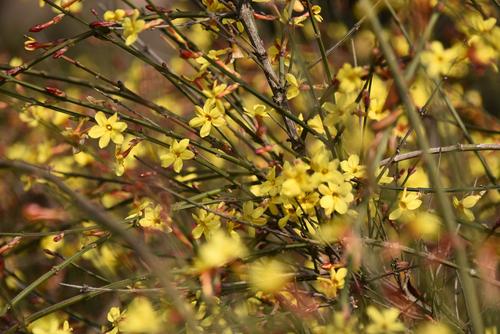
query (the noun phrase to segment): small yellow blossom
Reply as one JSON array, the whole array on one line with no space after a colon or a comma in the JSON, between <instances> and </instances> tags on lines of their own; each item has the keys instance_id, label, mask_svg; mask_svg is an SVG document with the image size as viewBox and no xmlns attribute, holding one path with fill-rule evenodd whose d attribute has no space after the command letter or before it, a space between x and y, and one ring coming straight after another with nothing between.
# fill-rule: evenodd
<instances>
[{"instance_id":1,"label":"small yellow blossom","mask_svg":"<svg viewBox=\"0 0 500 334\"><path fill-rule=\"evenodd\" d=\"M325 120L325 125L332 126L339 123L344 124L349 120L356 108L355 99L356 101L356 93L351 93L335 92L335 99L336 103L334 104L330 102L326 102L321 106L327 113Z\"/></svg>"},{"instance_id":2,"label":"small yellow blossom","mask_svg":"<svg viewBox=\"0 0 500 334\"><path fill-rule=\"evenodd\" d=\"M422 63L426 66L427 72L431 77L437 77L440 75L450 75L450 71L457 61L457 59L461 56L459 48L453 47L448 49L444 49L443 45L438 41L433 41L430 46L428 51L423 51L421 57Z\"/></svg>"},{"instance_id":3,"label":"small yellow blossom","mask_svg":"<svg viewBox=\"0 0 500 334\"><path fill-rule=\"evenodd\" d=\"M273 111L273 109L272 108L268 110L266 106L261 104L255 104L251 110L245 108L245 113L251 117L258 117L265 118L269 117L269 113Z\"/></svg>"},{"instance_id":4,"label":"small yellow blossom","mask_svg":"<svg viewBox=\"0 0 500 334\"><path fill-rule=\"evenodd\" d=\"M352 188L351 184L347 182L343 182L339 184L331 182L328 182L328 185L322 184L318 187L319 192L323 195L320 200L321 207L325 209L325 214L330 215L334 210L340 214L345 214L348 210L349 203L353 201L354 198L351 192Z\"/></svg>"},{"instance_id":5,"label":"small yellow blossom","mask_svg":"<svg viewBox=\"0 0 500 334\"><path fill-rule=\"evenodd\" d=\"M117 9L114 11L109 10L104 13L103 17L105 21L117 21L117 22L121 21L125 18L126 14L125 10L121 9Z\"/></svg>"},{"instance_id":6,"label":"small yellow blossom","mask_svg":"<svg viewBox=\"0 0 500 334\"><path fill-rule=\"evenodd\" d=\"M378 182L378 184L382 185L384 184L388 184L392 182L394 178L390 176L388 176L389 170L387 167L384 172L381 176ZM375 172L375 177L378 177L380 173L383 169L383 167L377 167L376 171Z\"/></svg>"},{"instance_id":7,"label":"small yellow blossom","mask_svg":"<svg viewBox=\"0 0 500 334\"><path fill-rule=\"evenodd\" d=\"M119 307L111 307L108 312L107 315L107 320L112 323L113 328L109 331L106 332L106 334L118 334L119 332L119 326L120 322L124 319L125 315L125 312L121 312Z\"/></svg>"},{"instance_id":8,"label":"small yellow blossom","mask_svg":"<svg viewBox=\"0 0 500 334\"><path fill-rule=\"evenodd\" d=\"M164 230L167 226L164 221L162 217L162 208L159 204L154 207L149 206L144 209L144 216L138 221L139 225L143 227Z\"/></svg>"},{"instance_id":9,"label":"small yellow blossom","mask_svg":"<svg viewBox=\"0 0 500 334\"><path fill-rule=\"evenodd\" d=\"M400 312L396 308L392 308L380 311L375 306L369 305L366 311L369 318L370 318L371 322L366 328L366 334L389 334L401 332L405 331L405 327L398 319Z\"/></svg>"},{"instance_id":10,"label":"small yellow blossom","mask_svg":"<svg viewBox=\"0 0 500 334\"><path fill-rule=\"evenodd\" d=\"M345 283L345 279L347 275L348 271L346 268L340 268L336 271L333 267L330 271L330 278L318 277L317 281L319 284L319 290L329 298L336 298L338 290L344 289Z\"/></svg>"},{"instance_id":11,"label":"small yellow blossom","mask_svg":"<svg viewBox=\"0 0 500 334\"><path fill-rule=\"evenodd\" d=\"M305 163L301 160L298 160L293 166L288 161L284 163L282 173L283 181L281 190L281 194L288 197L295 197L312 190L314 187L311 178L308 173L310 167Z\"/></svg>"},{"instance_id":12,"label":"small yellow blossom","mask_svg":"<svg viewBox=\"0 0 500 334\"><path fill-rule=\"evenodd\" d=\"M314 5L311 7L311 11L313 15L313 18L318 22L322 22L323 20L322 16L320 15L321 11L321 7L318 5Z\"/></svg>"},{"instance_id":13,"label":"small yellow blossom","mask_svg":"<svg viewBox=\"0 0 500 334\"><path fill-rule=\"evenodd\" d=\"M198 225L193 229L192 234L195 239L199 239L203 234L208 239L214 231L218 230L221 224L220 217L212 212L208 212L204 209L200 209L197 215L193 214L192 216Z\"/></svg>"},{"instance_id":14,"label":"small yellow blossom","mask_svg":"<svg viewBox=\"0 0 500 334\"><path fill-rule=\"evenodd\" d=\"M269 171L266 176L266 181L261 184L259 190L261 194L265 195L267 194L272 197L276 196L279 192L280 191L281 183L283 182L283 178L279 176L277 178L276 173L276 168L272 167Z\"/></svg>"},{"instance_id":15,"label":"small yellow blossom","mask_svg":"<svg viewBox=\"0 0 500 334\"><path fill-rule=\"evenodd\" d=\"M167 168L173 164L173 168L176 173L180 172L183 166L183 160L189 160L194 157L194 153L187 149L189 144L189 139L183 139L179 141L175 140L174 139L171 145L168 153L163 154L160 158L162 167Z\"/></svg>"},{"instance_id":16,"label":"small yellow blossom","mask_svg":"<svg viewBox=\"0 0 500 334\"><path fill-rule=\"evenodd\" d=\"M127 124L123 122L119 122L117 113L113 114L108 120L103 112L97 112L95 116L95 121L98 123L90 129L88 133L89 136L94 139L99 138L99 147L104 148L108 145L111 139L115 144L122 144L124 140L124 137L122 133L126 130Z\"/></svg>"},{"instance_id":17,"label":"small yellow blossom","mask_svg":"<svg viewBox=\"0 0 500 334\"><path fill-rule=\"evenodd\" d=\"M340 165L344 173L346 180L350 180L354 178L358 178L359 179L364 177L365 176L366 168L365 166L359 164L359 156L357 155L350 155L348 159L341 162Z\"/></svg>"},{"instance_id":18,"label":"small yellow blossom","mask_svg":"<svg viewBox=\"0 0 500 334\"><path fill-rule=\"evenodd\" d=\"M471 209L475 206L481 197L481 195L471 195L466 197L461 200L454 196L453 199L453 203L454 207L458 210L461 215L465 217L468 221L474 221L474 215Z\"/></svg>"},{"instance_id":19,"label":"small yellow blossom","mask_svg":"<svg viewBox=\"0 0 500 334\"><path fill-rule=\"evenodd\" d=\"M228 10L228 9L225 4L218 0L202 0L202 3L206 6L208 11L211 12L219 12Z\"/></svg>"},{"instance_id":20,"label":"small yellow blossom","mask_svg":"<svg viewBox=\"0 0 500 334\"><path fill-rule=\"evenodd\" d=\"M254 204L252 201L248 201L243 204L243 206L242 219L250 223L257 225L265 225L267 221L266 217L263 215L266 209L267 208L261 207L263 206L258 206L254 208Z\"/></svg>"},{"instance_id":21,"label":"small yellow blossom","mask_svg":"<svg viewBox=\"0 0 500 334\"><path fill-rule=\"evenodd\" d=\"M389 216L389 220L395 220L399 218L408 211L412 211L415 210L421 206L422 202L419 198L421 196L417 193L408 192L406 187L403 191L398 203L398 208L391 212Z\"/></svg>"},{"instance_id":22,"label":"small yellow blossom","mask_svg":"<svg viewBox=\"0 0 500 334\"><path fill-rule=\"evenodd\" d=\"M138 39L138 34L144 30L146 23L144 20L138 19L139 15L140 15L139 11L135 8L133 15L129 17L124 18L122 23L123 29L123 35L125 38L125 45L131 45Z\"/></svg>"},{"instance_id":23,"label":"small yellow blossom","mask_svg":"<svg viewBox=\"0 0 500 334\"><path fill-rule=\"evenodd\" d=\"M190 120L189 125L192 127L201 127L200 132L200 137L205 137L209 135L213 126L218 128L226 124L223 113L222 114L211 100L207 100L202 108L198 106L195 106L197 116Z\"/></svg>"}]
</instances>

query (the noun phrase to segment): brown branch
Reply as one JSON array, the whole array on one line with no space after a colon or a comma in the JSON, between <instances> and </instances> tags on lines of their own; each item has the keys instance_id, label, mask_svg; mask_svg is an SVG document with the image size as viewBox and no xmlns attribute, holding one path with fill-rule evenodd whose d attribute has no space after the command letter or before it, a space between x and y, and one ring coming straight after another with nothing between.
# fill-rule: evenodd
<instances>
[{"instance_id":1,"label":"brown branch","mask_svg":"<svg viewBox=\"0 0 500 334\"><path fill-rule=\"evenodd\" d=\"M278 77L274 70L270 61L265 47L263 41L260 36L258 30L254 16L254 12L249 2L244 0L240 10L240 16L246 28L247 33L254 48L256 56L262 66L262 68L268 83L273 93L273 99L278 106L289 109L286 97L286 88L280 85ZM288 118L284 117L287 129L294 148L300 147L300 140L294 123Z\"/></svg>"},{"instance_id":2,"label":"brown branch","mask_svg":"<svg viewBox=\"0 0 500 334\"><path fill-rule=\"evenodd\" d=\"M452 146L430 148L427 152L429 154L436 154L453 152L460 151L458 152L472 151L476 152L486 150L500 150L500 144L457 144ZM423 150L417 150L411 152L400 154L390 158L385 159L380 161L379 165L382 166L392 163L410 159L418 157L423 154Z\"/></svg>"}]
</instances>

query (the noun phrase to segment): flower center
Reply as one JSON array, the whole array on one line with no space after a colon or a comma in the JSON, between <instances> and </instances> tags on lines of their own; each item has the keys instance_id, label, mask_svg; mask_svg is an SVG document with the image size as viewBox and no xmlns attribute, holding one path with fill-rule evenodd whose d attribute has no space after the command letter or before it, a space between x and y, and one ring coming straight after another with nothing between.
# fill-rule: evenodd
<instances>
[{"instance_id":1,"label":"flower center","mask_svg":"<svg viewBox=\"0 0 500 334\"><path fill-rule=\"evenodd\" d=\"M110 131L112 130L112 126L109 124L107 124L106 127L107 130Z\"/></svg>"}]
</instances>

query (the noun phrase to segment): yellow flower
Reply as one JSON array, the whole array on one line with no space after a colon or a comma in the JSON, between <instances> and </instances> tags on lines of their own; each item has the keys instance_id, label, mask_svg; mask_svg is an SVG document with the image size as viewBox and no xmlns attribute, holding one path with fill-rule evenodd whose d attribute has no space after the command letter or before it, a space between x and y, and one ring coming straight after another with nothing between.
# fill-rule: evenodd
<instances>
[{"instance_id":1,"label":"yellow flower","mask_svg":"<svg viewBox=\"0 0 500 334\"><path fill-rule=\"evenodd\" d=\"M346 63L338 70L337 78L340 82L339 86L339 90L344 93L349 93L356 92L362 88L363 84L362 76L364 75L364 70L360 67L352 67L352 64Z\"/></svg>"},{"instance_id":2,"label":"yellow flower","mask_svg":"<svg viewBox=\"0 0 500 334\"><path fill-rule=\"evenodd\" d=\"M162 328L162 322L158 312L155 311L150 301L145 297L136 297L129 305L126 311L126 315L119 325L120 332L127 333L159 333Z\"/></svg>"},{"instance_id":3,"label":"yellow flower","mask_svg":"<svg viewBox=\"0 0 500 334\"><path fill-rule=\"evenodd\" d=\"M481 195L471 195L461 199L463 200L458 200L458 198L454 196L453 198L453 202L454 206L458 210L461 215L465 217L468 221L473 221L475 217L473 213L470 209L475 206L481 197Z\"/></svg>"},{"instance_id":4,"label":"yellow flower","mask_svg":"<svg viewBox=\"0 0 500 334\"><path fill-rule=\"evenodd\" d=\"M244 108L246 114L250 116L251 117L258 117L265 118L269 117L269 113L273 111L273 109L268 110L266 106L261 104L257 104L253 106L252 110L247 110L249 109Z\"/></svg>"},{"instance_id":5,"label":"yellow flower","mask_svg":"<svg viewBox=\"0 0 500 334\"><path fill-rule=\"evenodd\" d=\"M228 85L223 83L223 84L218 85L216 80L213 84L211 89L205 89L201 92L209 99L207 100L211 102L206 102L208 103L214 103L216 107L221 114L224 114L225 110L224 105L221 99L225 95L226 95L229 90Z\"/></svg>"},{"instance_id":6,"label":"yellow flower","mask_svg":"<svg viewBox=\"0 0 500 334\"><path fill-rule=\"evenodd\" d=\"M298 160L293 166L287 161L284 163L282 173L283 181L281 191L281 195L288 197L295 197L312 190L314 186L311 181L311 177L309 176L308 171L311 168L301 160Z\"/></svg>"},{"instance_id":7,"label":"yellow flower","mask_svg":"<svg viewBox=\"0 0 500 334\"><path fill-rule=\"evenodd\" d=\"M485 19L482 16L482 15L474 11L468 11L464 17L465 23L471 27L474 31L474 32L482 34L491 31L495 26L497 21L496 18L492 17Z\"/></svg>"},{"instance_id":8,"label":"yellow flower","mask_svg":"<svg viewBox=\"0 0 500 334\"><path fill-rule=\"evenodd\" d=\"M319 283L319 290L329 298L336 298L338 290L344 289L345 282L345 278L348 272L346 268L340 268L336 271L333 267L330 271L330 278L326 278L320 277L317 278L317 282Z\"/></svg>"},{"instance_id":9,"label":"yellow flower","mask_svg":"<svg viewBox=\"0 0 500 334\"><path fill-rule=\"evenodd\" d=\"M366 328L366 334L390 334L405 331L405 327L398 319L400 312L395 308L386 309L381 312L376 307L369 305L366 311L369 318L370 318L371 322Z\"/></svg>"},{"instance_id":10,"label":"yellow flower","mask_svg":"<svg viewBox=\"0 0 500 334\"><path fill-rule=\"evenodd\" d=\"M330 102L326 102L321 106L327 113L325 120L325 124L328 126L332 126L339 123L345 124L356 108L355 99L356 101L356 93L351 93L335 92L335 97L336 103L334 104Z\"/></svg>"},{"instance_id":11,"label":"yellow flower","mask_svg":"<svg viewBox=\"0 0 500 334\"><path fill-rule=\"evenodd\" d=\"M181 171L183 164L183 160L188 160L194 158L194 153L187 149L189 143L189 139L182 139L181 141L173 140L168 153L164 154L160 157L162 167L167 168L173 164L173 168L176 173L178 173Z\"/></svg>"},{"instance_id":12,"label":"yellow flower","mask_svg":"<svg viewBox=\"0 0 500 334\"><path fill-rule=\"evenodd\" d=\"M139 15L140 15L139 11L135 8L133 15L129 17L124 18L122 23L123 29L123 35L125 38L125 44L130 45L134 43L138 38L138 34L144 30L146 23L144 20L138 20Z\"/></svg>"},{"instance_id":13,"label":"yellow flower","mask_svg":"<svg viewBox=\"0 0 500 334\"><path fill-rule=\"evenodd\" d=\"M344 181L344 177L340 171L338 171L339 164L338 159L330 160L327 152L323 149L311 155L311 167L314 171L312 178L316 179L318 183L334 182L339 184Z\"/></svg>"},{"instance_id":14,"label":"yellow flower","mask_svg":"<svg viewBox=\"0 0 500 334\"><path fill-rule=\"evenodd\" d=\"M283 263L276 260L272 260L266 259L253 264L249 267L249 275L248 280L253 289L268 293L272 293L278 291L290 280L291 276L287 272L287 267Z\"/></svg>"},{"instance_id":15,"label":"yellow flower","mask_svg":"<svg viewBox=\"0 0 500 334\"><path fill-rule=\"evenodd\" d=\"M389 216L389 220L395 220L401 217L401 215L407 212L407 211L411 211L415 210L421 206L422 202L419 198L420 197L418 193L412 193L407 192L407 188L405 188L399 200L398 204L398 208L391 212Z\"/></svg>"},{"instance_id":16,"label":"yellow flower","mask_svg":"<svg viewBox=\"0 0 500 334\"><path fill-rule=\"evenodd\" d=\"M189 125L192 127L201 127L200 132L200 137L205 137L209 135L213 126L216 127L221 127L226 123L223 115L211 100L207 100L202 108L198 106L195 106L197 116L190 120Z\"/></svg>"},{"instance_id":17,"label":"yellow flower","mask_svg":"<svg viewBox=\"0 0 500 334\"><path fill-rule=\"evenodd\" d=\"M299 88L300 86L298 81L294 75L290 73L286 73L286 81L288 85L288 87L286 93L287 100L290 100L298 96L300 92Z\"/></svg>"},{"instance_id":18,"label":"yellow flower","mask_svg":"<svg viewBox=\"0 0 500 334\"><path fill-rule=\"evenodd\" d=\"M107 320L112 323L113 327L111 330L106 332L106 334L118 334L119 332L119 324L124 318L124 313L126 312L121 312L119 308L120 307L111 307L108 312L107 315Z\"/></svg>"},{"instance_id":19,"label":"yellow flower","mask_svg":"<svg viewBox=\"0 0 500 334\"><path fill-rule=\"evenodd\" d=\"M321 7L317 5L313 5L311 8L311 11L313 15L313 17L316 21L321 22L323 21L323 19L321 15L320 16L321 11Z\"/></svg>"},{"instance_id":20,"label":"yellow flower","mask_svg":"<svg viewBox=\"0 0 500 334\"><path fill-rule=\"evenodd\" d=\"M365 166L359 164L359 156L357 155L350 155L348 159L341 162L340 165L344 173L346 180L350 180L354 178L362 178L365 176L365 172L366 168Z\"/></svg>"},{"instance_id":21,"label":"yellow flower","mask_svg":"<svg viewBox=\"0 0 500 334\"><path fill-rule=\"evenodd\" d=\"M281 183L283 182L283 178L279 176L277 178L276 175L276 168L273 166L268 172L266 176L266 181L262 183L259 187L259 190L260 194L264 195L268 195L272 197L276 196L279 192L280 191Z\"/></svg>"},{"instance_id":22,"label":"yellow flower","mask_svg":"<svg viewBox=\"0 0 500 334\"><path fill-rule=\"evenodd\" d=\"M109 10L104 13L103 17L105 21L122 21L126 15L126 14L125 10L121 9L117 9L114 11Z\"/></svg>"},{"instance_id":23,"label":"yellow flower","mask_svg":"<svg viewBox=\"0 0 500 334\"><path fill-rule=\"evenodd\" d=\"M330 215L334 210L340 214L344 214L347 212L349 203L353 201L354 198L351 192L352 188L351 184L347 182L343 182L339 184L331 182L328 182L328 185L322 184L318 187L319 192L323 195L320 200L321 207L325 209L325 214Z\"/></svg>"},{"instance_id":24,"label":"yellow flower","mask_svg":"<svg viewBox=\"0 0 500 334\"><path fill-rule=\"evenodd\" d=\"M394 178L390 176L388 176L389 170L389 168L387 168L379 179L378 184L382 185L384 184L388 184L392 182ZM377 177L380 173L382 171L383 167L377 167L376 171L375 172L375 177Z\"/></svg>"},{"instance_id":25,"label":"yellow flower","mask_svg":"<svg viewBox=\"0 0 500 334\"><path fill-rule=\"evenodd\" d=\"M119 122L117 113L113 114L108 120L103 112L97 112L95 116L95 121L98 123L90 129L88 133L89 136L94 139L99 138L99 147L104 148L108 145L111 139L115 144L122 144L124 140L124 137L122 133L126 130L127 124L123 122Z\"/></svg>"},{"instance_id":26,"label":"yellow flower","mask_svg":"<svg viewBox=\"0 0 500 334\"><path fill-rule=\"evenodd\" d=\"M255 209L254 207L254 203L252 201L248 201L243 204L243 206L242 219L256 225L264 225L268 222L265 216L263 216L264 212L267 209L258 205Z\"/></svg>"},{"instance_id":27,"label":"yellow flower","mask_svg":"<svg viewBox=\"0 0 500 334\"><path fill-rule=\"evenodd\" d=\"M455 63L457 59L460 55L457 48L444 49L443 45L438 41L433 41L430 46L429 51L423 51L421 57L422 63L426 66L427 72L431 77L437 77L440 75L449 75L452 67Z\"/></svg>"},{"instance_id":28,"label":"yellow flower","mask_svg":"<svg viewBox=\"0 0 500 334\"><path fill-rule=\"evenodd\" d=\"M148 228L153 228L163 230L166 228L170 230L167 226L162 218L162 208L159 204L154 207L149 206L144 209L144 215L138 222L140 226Z\"/></svg>"},{"instance_id":29,"label":"yellow flower","mask_svg":"<svg viewBox=\"0 0 500 334\"><path fill-rule=\"evenodd\" d=\"M192 214L192 216L198 225L193 229L192 233L194 238L198 239L204 234L207 239L212 235L214 231L218 230L221 224L220 220L220 216L216 215L212 212L208 212L204 209L200 209L197 215Z\"/></svg>"},{"instance_id":30,"label":"yellow flower","mask_svg":"<svg viewBox=\"0 0 500 334\"><path fill-rule=\"evenodd\" d=\"M215 12L226 11L227 9L227 8L221 1L217 0L202 0L202 3L206 6L208 11L211 12Z\"/></svg>"}]
</instances>

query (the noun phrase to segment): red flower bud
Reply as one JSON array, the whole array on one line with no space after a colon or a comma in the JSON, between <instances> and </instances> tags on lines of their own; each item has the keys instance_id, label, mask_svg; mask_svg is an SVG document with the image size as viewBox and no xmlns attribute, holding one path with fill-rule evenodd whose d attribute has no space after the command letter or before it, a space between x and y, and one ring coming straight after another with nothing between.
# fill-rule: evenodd
<instances>
[{"instance_id":1,"label":"red flower bud","mask_svg":"<svg viewBox=\"0 0 500 334\"><path fill-rule=\"evenodd\" d=\"M59 14L49 21L41 24L36 25L29 29L30 32L39 32L61 21L64 16L64 14Z\"/></svg>"},{"instance_id":2,"label":"red flower bud","mask_svg":"<svg viewBox=\"0 0 500 334\"><path fill-rule=\"evenodd\" d=\"M45 91L53 95L57 96L62 97L66 96L64 92L61 90L55 87L45 87Z\"/></svg>"},{"instance_id":3,"label":"red flower bud","mask_svg":"<svg viewBox=\"0 0 500 334\"><path fill-rule=\"evenodd\" d=\"M52 57L55 59L57 59L63 56L64 54L68 49L68 47L65 47L55 52Z\"/></svg>"},{"instance_id":4,"label":"red flower bud","mask_svg":"<svg viewBox=\"0 0 500 334\"><path fill-rule=\"evenodd\" d=\"M95 22L91 22L89 26L92 28L109 27L116 25L116 22L110 21L93 21Z\"/></svg>"}]
</instances>

